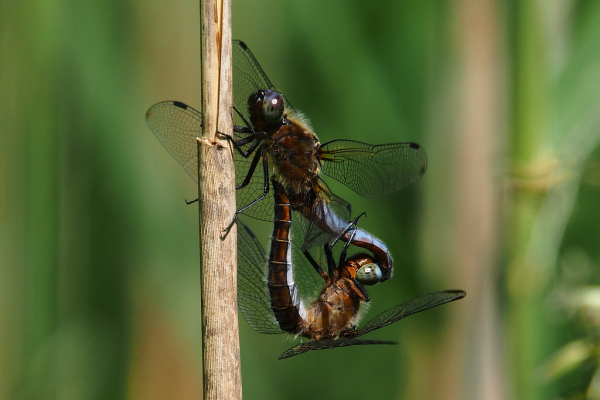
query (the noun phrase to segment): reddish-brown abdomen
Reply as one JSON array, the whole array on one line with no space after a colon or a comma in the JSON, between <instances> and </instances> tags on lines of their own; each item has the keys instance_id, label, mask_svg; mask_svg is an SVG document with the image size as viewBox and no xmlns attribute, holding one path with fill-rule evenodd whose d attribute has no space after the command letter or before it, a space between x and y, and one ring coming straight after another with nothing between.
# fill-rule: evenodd
<instances>
[{"instance_id":1,"label":"reddish-brown abdomen","mask_svg":"<svg viewBox=\"0 0 600 400\"><path fill-rule=\"evenodd\" d=\"M281 185L273 180L275 207L274 205L275 220L269 260L268 286L269 290L272 310L281 329L291 333L300 333L303 323L304 306L298 294L293 278L291 259L291 244L290 239L291 217L291 208L288 198Z\"/></svg>"}]
</instances>

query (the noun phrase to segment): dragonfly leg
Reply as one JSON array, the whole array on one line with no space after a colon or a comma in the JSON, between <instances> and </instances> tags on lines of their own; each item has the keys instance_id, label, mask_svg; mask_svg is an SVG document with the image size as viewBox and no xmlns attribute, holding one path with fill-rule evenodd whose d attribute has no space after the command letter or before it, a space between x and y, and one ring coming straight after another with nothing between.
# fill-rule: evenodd
<instances>
[{"instance_id":1,"label":"dragonfly leg","mask_svg":"<svg viewBox=\"0 0 600 400\"><path fill-rule=\"evenodd\" d=\"M332 242L332 246L336 244L339 239L347 234L351 229L352 232L349 238L346 242L340 255L340 259L338 264L341 268L346 262L347 251L350 245L354 240L354 238L357 232L357 226L358 220L363 216L367 214L363 212L357 217L351 221L345 231Z\"/></svg>"},{"instance_id":2,"label":"dragonfly leg","mask_svg":"<svg viewBox=\"0 0 600 400\"><path fill-rule=\"evenodd\" d=\"M248 158L252 154L256 148L261 142L264 137L266 137L266 133L264 132L259 133L247 132L246 131L247 128L239 127L234 127L234 132L253 133L249 136L236 141L230 136L224 134L225 137L231 142L234 147L244 158ZM251 142L255 141L246 152L241 147Z\"/></svg>"},{"instance_id":3,"label":"dragonfly leg","mask_svg":"<svg viewBox=\"0 0 600 400\"><path fill-rule=\"evenodd\" d=\"M332 250L332 246L328 243L327 242L324 246L324 250L328 267L328 273L329 279L333 279L335 268L336 270L336 265L333 256Z\"/></svg>"},{"instance_id":4,"label":"dragonfly leg","mask_svg":"<svg viewBox=\"0 0 600 400\"><path fill-rule=\"evenodd\" d=\"M250 123L240 111L234 106L232 107L234 110L243 121L248 128L245 128L252 132L253 133L255 133L253 127L252 129L252 125Z\"/></svg>"},{"instance_id":5,"label":"dragonfly leg","mask_svg":"<svg viewBox=\"0 0 600 400\"><path fill-rule=\"evenodd\" d=\"M303 253L307 259L319 275L326 281L330 280L329 279L327 275L322 269L319 264L315 261L311 254L306 249Z\"/></svg>"},{"instance_id":6,"label":"dragonfly leg","mask_svg":"<svg viewBox=\"0 0 600 400\"><path fill-rule=\"evenodd\" d=\"M262 139L266 134L255 135L252 137L243 138L236 142L228 135L218 132L227 138L233 145L236 150L245 158L247 158L253 153L256 148L262 141ZM241 185L236 187L236 190L244 187L248 185L257 165L259 152L257 152L255 158L252 163L248 173L244 181ZM247 152L244 152L241 146L252 141L252 140L256 140L255 141L248 150ZM189 205L194 203L198 201L198 197L197 199L190 201L185 200L186 204Z\"/></svg>"},{"instance_id":7,"label":"dragonfly leg","mask_svg":"<svg viewBox=\"0 0 600 400\"><path fill-rule=\"evenodd\" d=\"M358 221L361 217L366 216L366 212L363 212L358 216L348 223L348 224L345 230L340 233L331 243L331 246L335 246L340 239L346 242L350 242L345 237L351 229L355 231L357 229L357 225ZM352 236L353 237L354 233Z\"/></svg>"},{"instance_id":8,"label":"dragonfly leg","mask_svg":"<svg viewBox=\"0 0 600 400\"><path fill-rule=\"evenodd\" d=\"M333 254L332 250L335 245L339 239L347 234L349 230L353 230L352 234L349 241L347 243L351 242L356 232L356 226L358 219L362 214L359 217L355 218L337 238L330 243L326 243L324 246L324 249L327 261L329 277L332 278L334 274L334 270L338 267L342 267L343 263L345 263L345 257L349 244L346 244L344 248L340 257L340 263L337 267L333 258Z\"/></svg>"},{"instance_id":9,"label":"dragonfly leg","mask_svg":"<svg viewBox=\"0 0 600 400\"><path fill-rule=\"evenodd\" d=\"M245 127L239 126L234 126L234 132L239 133L244 133L251 134L247 137L236 141L228 135L226 135L227 137L232 143L236 149L244 158L248 158L254 151L263 138L267 136L266 132L261 132L257 133L249 122L239 110L235 107L232 107L241 119L242 119L246 126ZM245 153L241 147L242 146L256 139L256 141Z\"/></svg>"},{"instance_id":10,"label":"dragonfly leg","mask_svg":"<svg viewBox=\"0 0 600 400\"><path fill-rule=\"evenodd\" d=\"M243 181L240 185L236 187L236 190L246 187L249 183L254 173L261 156L263 157L263 167L264 165L264 160L266 160L266 153L263 151L257 151L253 159L247 174ZM264 170L267 174L265 178L267 181L268 177L268 170Z\"/></svg>"},{"instance_id":11,"label":"dragonfly leg","mask_svg":"<svg viewBox=\"0 0 600 400\"><path fill-rule=\"evenodd\" d=\"M360 298L365 302L369 302L370 301L370 297L363 285L354 278L350 277L351 281L352 281L351 290Z\"/></svg>"},{"instance_id":12,"label":"dragonfly leg","mask_svg":"<svg viewBox=\"0 0 600 400\"><path fill-rule=\"evenodd\" d=\"M266 150L263 150L260 154L262 153L263 160L264 186L264 190L262 194L257 198L247 205L241 208L236 211L232 220L227 227L223 229L223 232L228 232L236 221L238 215L266 197L269 191L268 163L267 155L266 154Z\"/></svg>"}]
</instances>

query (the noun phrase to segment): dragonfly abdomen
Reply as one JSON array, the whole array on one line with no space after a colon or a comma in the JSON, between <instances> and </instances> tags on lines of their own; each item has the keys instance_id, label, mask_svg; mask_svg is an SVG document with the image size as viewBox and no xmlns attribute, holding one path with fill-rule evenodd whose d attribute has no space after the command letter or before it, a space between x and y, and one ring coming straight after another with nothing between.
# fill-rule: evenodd
<instances>
[{"instance_id":1,"label":"dragonfly abdomen","mask_svg":"<svg viewBox=\"0 0 600 400\"><path fill-rule=\"evenodd\" d=\"M340 235L348 227L348 222L341 219L335 213L323 199L317 199L312 208L300 207L298 209L306 218L310 220L319 228L323 231L334 237ZM383 274L383 281L391 277L393 261L386 245L381 241L362 229L356 227L356 232L352 241L353 245L366 249L373 253L376 257ZM341 240L347 242L350 238L351 234L348 232L341 236Z\"/></svg>"},{"instance_id":2,"label":"dragonfly abdomen","mask_svg":"<svg viewBox=\"0 0 600 400\"><path fill-rule=\"evenodd\" d=\"M296 334L301 333L306 320L306 309L300 297L294 281L292 267L290 233L291 229L291 208L289 200L282 187L274 182L275 193L274 220L274 228L271 243L269 266L268 285L272 309L280 328L284 331Z\"/></svg>"}]
</instances>

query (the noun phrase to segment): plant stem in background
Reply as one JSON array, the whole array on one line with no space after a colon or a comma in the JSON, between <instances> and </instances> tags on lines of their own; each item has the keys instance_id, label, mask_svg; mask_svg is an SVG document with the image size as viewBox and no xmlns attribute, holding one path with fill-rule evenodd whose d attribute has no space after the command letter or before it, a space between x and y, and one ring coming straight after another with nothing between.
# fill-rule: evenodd
<instances>
[{"instance_id":1,"label":"plant stem in background","mask_svg":"<svg viewBox=\"0 0 600 400\"><path fill-rule=\"evenodd\" d=\"M513 190L509 211L510 217L507 232L512 232L507 239L508 253L507 280L508 310L508 341L514 398L532 400L540 398L541 393L533 378L534 370L541 360L542 338L547 337L542 330L542 317L541 309L545 279L539 275L535 260L526 257L532 231L544 194L523 185ZM512 24L515 28L512 39L513 61L512 69L513 91L512 127L510 139L510 160L513 173L528 179L534 178L546 144L548 113L548 83L542 22L541 3L533 0L524 0L513 2Z\"/></svg>"}]
</instances>

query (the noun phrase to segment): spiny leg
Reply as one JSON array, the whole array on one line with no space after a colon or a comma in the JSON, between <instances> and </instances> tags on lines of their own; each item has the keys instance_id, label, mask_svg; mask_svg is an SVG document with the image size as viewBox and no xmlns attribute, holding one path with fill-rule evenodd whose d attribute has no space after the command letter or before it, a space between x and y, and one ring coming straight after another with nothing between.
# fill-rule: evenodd
<instances>
[{"instance_id":1,"label":"spiny leg","mask_svg":"<svg viewBox=\"0 0 600 400\"><path fill-rule=\"evenodd\" d=\"M345 230L340 233L331 243L332 248L341 239L352 229L355 229L356 226L358 221L361 217L366 216L366 212L363 212L358 216L348 223L348 224Z\"/></svg>"},{"instance_id":2,"label":"spiny leg","mask_svg":"<svg viewBox=\"0 0 600 400\"><path fill-rule=\"evenodd\" d=\"M345 255L347 251L347 248L352 239L353 239L356 232L356 225L358 220L364 213L353 220L340 235L331 242L324 245L324 249L326 256L327 260L329 277L333 279L334 271L337 267L341 268L343 264L341 263L344 262L345 264ZM335 245L339 239L348 233L352 228L353 232L349 240L345 246L342 252L340 259L340 264L336 265L333 258L333 254L332 250Z\"/></svg>"},{"instance_id":3,"label":"spiny leg","mask_svg":"<svg viewBox=\"0 0 600 400\"><path fill-rule=\"evenodd\" d=\"M332 250L332 246L328 243L327 242L324 246L324 250L328 267L328 273L329 279L333 279L336 268L335 262L333 256Z\"/></svg>"},{"instance_id":4,"label":"spiny leg","mask_svg":"<svg viewBox=\"0 0 600 400\"><path fill-rule=\"evenodd\" d=\"M244 158L248 158L255 150L258 145L262 142L262 140L266 135L266 133L254 134L251 136L241 139L237 142L230 136L221 132L217 131L217 132L231 142L234 147ZM253 161L250 169L245 179L243 184L237 187L236 186L236 190L246 186L249 182L253 174L257 164ZM255 141L246 152L240 147L252 141ZM194 200L190 201L185 200L186 204L189 205L194 203L198 201L198 197ZM242 132L242 128L245 133L247 128L239 127L234 127L234 131L236 128L240 128L240 130L235 132Z\"/></svg>"},{"instance_id":5,"label":"spiny leg","mask_svg":"<svg viewBox=\"0 0 600 400\"><path fill-rule=\"evenodd\" d=\"M241 127L234 127L234 131L240 133L252 133L249 136L236 141L231 136L223 134L232 144L237 151L245 158L247 158L253 153L256 148L267 135L266 132L255 133L247 130L247 128ZM249 148L246 152L241 147L251 142L256 141Z\"/></svg>"},{"instance_id":6,"label":"spiny leg","mask_svg":"<svg viewBox=\"0 0 600 400\"><path fill-rule=\"evenodd\" d=\"M357 231L357 224L359 219L367 213L363 212L353 220L351 221L346 229L341 236L338 237L332 244L332 247L340 238L340 237L346 234L352 228L352 233L348 241L344 245L343 249L340 255L340 258L338 266L342 267L341 266L345 264L346 260L347 251L350 245L353 241Z\"/></svg>"},{"instance_id":7,"label":"spiny leg","mask_svg":"<svg viewBox=\"0 0 600 400\"><path fill-rule=\"evenodd\" d=\"M251 131L251 133L255 133L253 128L251 124L250 123L240 111L234 106L232 107L234 110L243 121L248 128L245 128Z\"/></svg>"},{"instance_id":8,"label":"spiny leg","mask_svg":"<svg viewBox=\"0 0 600 400\"><path fill-rule=\"evenodd\" d=\"M236 141L229 135L225 135L232 143L234 147L244 158L248 158L253 152L261 141L267 135L266 132L261 132L257 133L254 129L250 123L238 109L234 105L233 109L243 121L246 126L234 126L234 132L238 133L242 133L251 134L247 137ZM248 150L244 152L240 147L254 140L257 140Z\"/></svg>"},{"instance_id":9,"label":"spiny leg","mask_svg":"<svg viewBox=\"0 0 600 400\"><path fill-rule=\"evenodd\" d=\"M307 249L303 253L313 267L320 276L327 281L328 281L328 277L326 273L324 272L320 266L314 259Z\"/></svg>"},{"instance_id":10,"label":"spiny leg","mask_svg":"<svg viewBox=\"0 0 600 400\"><path fill-rule=\"evenodd\" d=\"M264 166L264 161L266 158L266 153L263 148L261 150L256 152L249 169L248 172L245 177L243 182L238 186L236 186L236 190L246 187L249 183L254 173L261 156L263 157L263 168ZM269 172L266 170L262 172ZM268 179L268 176L265 178Z\"/></svg>"},{"instance_id":11,"label":"spiny leg","mask_svg":"<svg viewBox=\"0 0 600 400\"><path fill-rule=\"evenodd\" d=\"M265 148L262 149L263 164L264 191L260 196L253 201L247 205L241 208L236 211L232 220L228 226L222 230L224 232L228 232L236 221L238 215L266 197L269 191L268 160Z\"/></svg>"}]
</instances>

